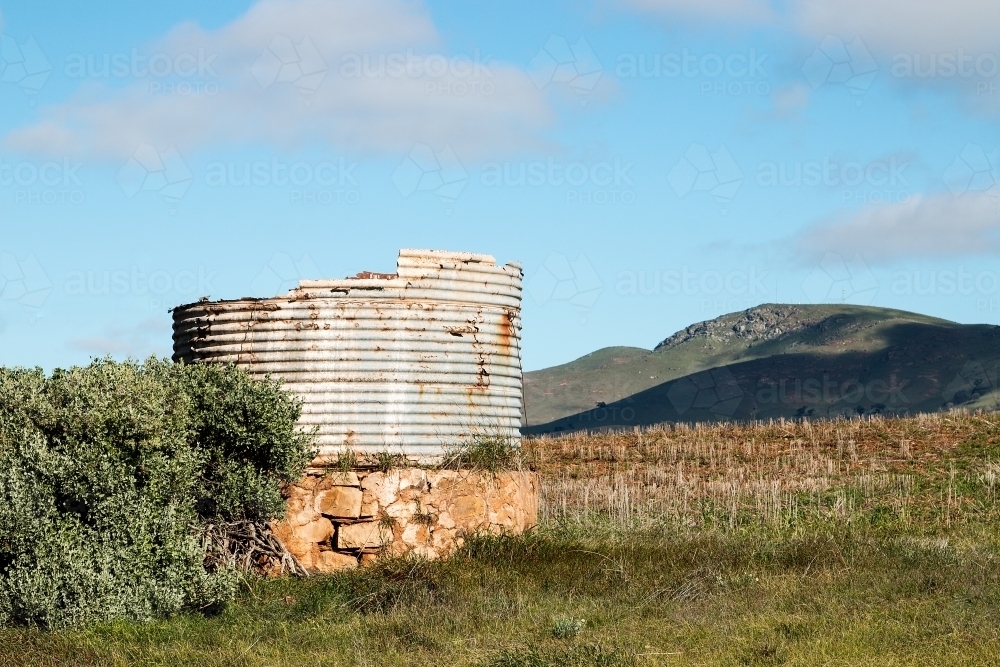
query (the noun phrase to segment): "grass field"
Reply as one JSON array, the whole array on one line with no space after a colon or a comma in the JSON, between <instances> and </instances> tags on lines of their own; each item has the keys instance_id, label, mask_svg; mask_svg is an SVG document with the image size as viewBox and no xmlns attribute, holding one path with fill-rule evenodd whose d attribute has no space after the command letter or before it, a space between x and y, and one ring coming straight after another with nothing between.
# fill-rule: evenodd
<instances>
[{"instance_id":1,"label":"grass field","mask_svg":"<svg viewBox=\"0 0 1000 667\"><path fill-rule=\"evenodd\" d=\"M0 665L525 665L993 665L1000 661L1000 542L996 499L1000 484L1000 415L947 414L915 418L825 422L781 422L748 426L672 427L528 441L524 451L543 481L542 524L536 532L522 537L476 538L456 557L438 562L392 561L343 575L303 580L247 580L240 601L215 614L189 614L153 624L118 624L71 632L0 630Z\"/></svg>"}]
</instances>

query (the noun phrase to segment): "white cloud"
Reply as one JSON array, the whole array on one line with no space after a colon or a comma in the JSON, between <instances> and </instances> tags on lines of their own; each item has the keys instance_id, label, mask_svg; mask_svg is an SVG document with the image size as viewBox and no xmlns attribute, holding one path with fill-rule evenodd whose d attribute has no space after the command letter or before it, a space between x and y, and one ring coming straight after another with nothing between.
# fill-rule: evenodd
<instances>
[{"instance_id":1,"label":"white cloud","mask_svg":"<svg viewBox=\"0 0 1000 667\"><path fill-rule=\"evenodd\" d=\"M995 49L997 45L996 35L1000 30L1000 15L993 0L954 0L948 3L937 0L793 0L789 6L794 26L804 34L819 38L829 34L844 36L860 36L869 48L884 54L903 53L939 53L961 49L972 52Z\"/></svg>"},{"instance_id":2,"label":"white cloud","mask_svg":"<svg viewBox=\"0 0 1000 667\"><path fill-rule=\"evenodd\" d=\"M739 22L751 25L772 24L817 40L830 34L844 38L860 37L870 49L883 56L898 53L940 53L964 49L968 52L995 52L1000 24L1000 16L994 0L954 0L948 3L937 0L790 0L777 6L784 8L779 12L772 9L771 3L761 0L618 0L625 6L662 14L726 22Z\"/></svg>"},{"instance_id":3,"label":"white cloud","mask_svg":"<svg viewBox=\"0 0 1000 667\"><path fill-rule=\"evenodd\" d=\"M612 0L621 6L683 21L741 27L745 30L770 29L775 35L803 39L822 50L824 44L836 47L850 57L852 78L845 81L846 63L822 63L812 59L805 61L806 72L814 84L839 81L858 93L863 92L877 75L883 82L934 89L958 95L963 107L971 112L989 116L1000 115L1000 98L994 90L1000 69L1000 17L995 0L954 0L948 3L937 0L787 0L781 3L758 0Z\"/></svg>"},{"instance_id":4,"label":"white cloud","mask_svg":"<svg viewBox=\"0 0 1000 667\"><path fill-rule=\"evenodd\" d=\"M871 263L887 263L897 259L920 257L937 258L1000 253L1000 201L991 194L968 192L956 197L947 193L915 196L905 202L865 208L855 213L822 222L800 235L795 242L797 253L809 261L831 252L847 257L859 252Z\"/></svg>"},{"instance_id":5,"label":"white cloud","mask_svg":"<svg viewBox=\"0 0 1000 667\"><path fill-rule=\"evenodd\" d=\"M379 152L405 152L418 142L433 145L449 144L464 155L494 154L532 145L537 131L551 121L551 109L523 68L490 61L475 68L474 53L460 59L454 54L431 54L439 36L422 6L403 0L376 0L359 4L342 0L262 0L232 23L210 33L192 24L181 24L149 50L170 55L202 53L208 64L195 82L218 88L214 94L156 94L150 84L184 82L184 77L162 81L146 76L123 88L93 83L82 87L72 100L43 109L39 122L10 132L3 140L7 148L27 152L120 160L129 156L141 142L163 148L172 144L184 152L211 146L264 143L290 148L326 141L343 148ZM378 67L389 55L410 56L410 74Z\"/></svg>"}]
</instances>

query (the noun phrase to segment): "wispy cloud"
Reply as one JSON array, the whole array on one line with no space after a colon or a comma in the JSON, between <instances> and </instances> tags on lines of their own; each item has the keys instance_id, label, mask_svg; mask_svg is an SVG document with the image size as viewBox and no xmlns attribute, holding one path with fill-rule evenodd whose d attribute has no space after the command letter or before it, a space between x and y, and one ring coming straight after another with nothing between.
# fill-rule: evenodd
<instances>
[{"instance_id":1,"label":"wispy cloud","mask_svg":"<svg viewBox=\"0 0 1000 667\"><path fill-rule=\"evenodd\" d=\"M996 93L1000 72L1000 15L993 0L961 0L946 3L934 0L789 0L783 3L770 3L762 0L617 0L620 7L643 11L668 19L671 26L677 21L687 21L712 28L741 28L746 31L771 30L771 38L790 37L819 45L825 40L839 47L841 42L855 46L855 55L844 50L843 57L853 60L858 51L875 60L879 79L897 86L940 90L958 97L968 112L990 116L1000 115L1000 96Z\"/></svg>"},{"instance_id":2,"label":"wispy cloud","mask_svg":"<svg viewBox=\"0 0 1000 667\"><path fill-rule=\"evenodd\" d=\"M903 51L926 53L963 49L969 52L988 50L995 51L997 47L996 35L1000 29L1000 15L993 0L960 0L948 3L932 0L791 0L784 3L770 3L764 0L620 0L621 5L663 15L725 23L739 22L752 27L771 25L812 38L821 38L830 33L844 37L860 36L869 48L883 55Z\"/></svg>"},{"instance_id":3,"label":"wispy cloud","mask_svg":"<svg viewBox=\"0 0 1000 667\"><path fill-rule=\"evenodd\" d=\"M127 159L141 142L164 148L172 144L183 152L209 147L265 143L282 147L306 146L321 141L358 151L393 152L409 150L415 142L449 146L465 155L497 154L530 146L553 117L548 103L523 68L489 59L489 55L434 53L439 37L427 11L419 4L402 0L375 0L363 3L317 0L261 0L234 22L210 32L192 24L179 25L152 48L168 54L197 54L207 60L208 94L151 94L149 80L115 88L95 82L83 86L71 100L43 109L37 123L11 131L2 141L6 148L18 151L98 159ZM389 62L403 62L401 69L390 69Z\"/></svg>"},{"instance_id":4,"label":"wispy cloud","mask_svg":"<svg viewBox=\"0 0 1000 667\"><path fill-rule=\"evenodd\" d=\"M937 0L825 0L792 0L789 4L789 13L793 26L803 34L819 37L829 34L860 36L871 50L884 54L899 52L934 53L963 49L968 52L997 49L996 35L1000 29L1000 17L992 0L959 0L955 2L941 2Z\"/></svg>"},{"instance_id":5,"label":"wispy cloud","mask_svg":"<svg viewBox=\"0 0 1000 667\"><path fill-rule=\"evenodd\" d=\"M846 256L861 253L869 263L889 263L895 260L913 258L940 258L976 255L990 255L1000 253L1000 203L996 197L980 193L968 193L957 197L944 193L914 196L905 202L865 208L853 213L839 215L822 221L797 236L794 241L796 252L807 262L830 252Z\"/></svg>"}]
</instances>

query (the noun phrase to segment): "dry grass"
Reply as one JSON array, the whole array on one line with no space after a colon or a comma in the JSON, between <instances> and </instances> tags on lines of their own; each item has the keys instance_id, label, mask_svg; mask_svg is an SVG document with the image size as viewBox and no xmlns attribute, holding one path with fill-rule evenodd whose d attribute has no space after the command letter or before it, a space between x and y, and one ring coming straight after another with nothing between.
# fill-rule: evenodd
<instances>
[{"instance_id":1,"label":"dry grass","mask_svg":"<svg viewBox=\"0 0 1000 667\"><path fill-rule=\"evenodd\" d=\"M363 666L447 664L475 667L624 667L674 664L711 665L996 665L1000 654L1000 543L996 505L1000 455L1000 414L953 414L910 418L806 423L781 422L743 426L684 426L527 440L523 449L542 480L542 522L538 530L522 536L475 537L453 558L432 562L400 560L331 576L247 581L239 600L214 617L193 613L151 623L121 623L53 633L25 628L0 629L0 666L59 665Z\"/></svg>"},{"instance_id":2,"label":"dry grass","mask_svg":"<svg viewBox=\"0 0 1000 667\"><path fill-rule=\"evenodd\" d=\"M993 520L1000 473L1000 415L955 413L899 418L871 418L831 421L779 421L746 425L680 424L592 434L585 433L529 439L525 444L527 457L542 477L542 521L587 519L597 514L622 525L666 521L692 527L736 528L748 525L794 526L804 522L873 520L946 527L958 522Z\"/></svg>"}]
</instances>

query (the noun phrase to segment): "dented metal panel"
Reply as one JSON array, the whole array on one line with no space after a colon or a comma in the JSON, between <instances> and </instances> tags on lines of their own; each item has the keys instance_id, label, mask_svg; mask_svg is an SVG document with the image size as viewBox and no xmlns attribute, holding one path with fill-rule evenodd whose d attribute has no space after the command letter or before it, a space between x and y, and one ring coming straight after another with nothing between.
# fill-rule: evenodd
<instances>
[{"instance_id":1,"label":"dented metal panel","mask_svg":"<svg viewBox=\"0 0 1000 667\"><path fill-rule=\"evenodd\" d=\"M334 456L345 448L364 453L387 451L418 459L433 459L478 432L502 433L517 439L520 423L522 392L520 337L521 266L513 262L499 267L490 255L401 249L395 275L364 272L344 280L304 280L286 295L274 298L192 303L174 309L174 359L189 362L236 363L261 376L269 374L284 379L286 388L303 398L302 426L317 426L322 456Z\"/></svg>"}]
</instances>

